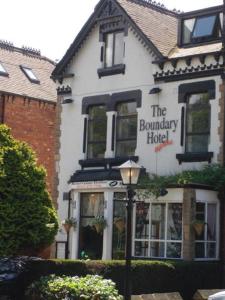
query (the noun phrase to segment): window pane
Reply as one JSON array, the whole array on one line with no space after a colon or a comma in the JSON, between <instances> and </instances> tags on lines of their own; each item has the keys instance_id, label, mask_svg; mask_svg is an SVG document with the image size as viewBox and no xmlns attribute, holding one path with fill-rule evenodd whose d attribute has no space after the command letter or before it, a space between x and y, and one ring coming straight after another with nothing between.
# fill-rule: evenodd
<instances>
[{"instance_id":1,"label":"window pane","mask_svg":"<svg viewBox=\"0 0 225 300\"><path fill-rule=\"evenodd\" d=\"M23 67L23 69L26 73L28 77L32 80L38 80L37 77L36 77L31 69Z\"/></svg>"},{"instance_id":2,"label":"window pane","mask_svg":"<svg viewBox=\"0 0 225 300\"><path fill-rule=\"evenodd\" d=\"M88 137L88 141L91 142L102 142L106 141L107 122L107 118L105 117L106 118L102 119L89 120L88 124L89 126Z\"/></svg>"},{"instance_id":3,"label":"window pane","mask_svg":"<svg viewBox=\"0 0 225 300\"><path fill-rule=\"evenodd\" d=\"M123 63L124 46L124 33L122 32L117 32L119 33L115 33L115 48L114 61L114 65Z\"/></svg>"},{"instance_id":4,"label":"window pane","mask_svg":"<svg viewBox=\"0 0 225 300\"><path fill-rule=\"evenodd\" d=\"M142 242L138 241L136 242L135 243L135 256L144 257L148 257L148 242Z\"/></svg>"},{"instance_id":5,"label":"window pane","mask_svg":"<svg viewBox=\"0 0 225 300\"><path fill-rule=\"evenodd\" d=\"M161 242L151 242L150 245L150 253L151 257L164 257L164 252L165 244Z\"/></svg>"},{"instance_id":6,"label":"window pane","mask_svg":"<svg viewBox=\"0 0 225 300\"><path fill-rule=\"evenodd\" d=\"M168 229L167 235L167 239L170 240L181 240L182 238L182 204L169 204L168 207L168 225L167 231Z\"/></svg>"},{"instance_id":7,"label":"window pane","mask_svg":"<svg viewBox=\"0 0 225 300\"><path fill-rule=\"evenodd\" d=\"M213 241L217 240L216 239L216 218L216 204L208 204L207 219L207 239Z\"/></svg>"},{"instance_id":8,"label":"window pane","mask_svg":"<svg viewBox=\"0 0 225 300\"><path fill-rule=\"evenodd\" d=\"M82 194L81 195L81 216L96 217L94 216L103 215L104 213L103 205L104 199L104 194L102 193L84 193Z\"/></svg>"},{"instance_id":9,"label":"window pane","mask_svg":"<svg viewBox=\"0 0 225 300\"><path fill-rule=\"evenodd\" d=\"M167 243L167 257L170 258L181 258L181 243Z\"/></svg>"},{"instance_id":10,"label":"window pane","mask_svg":"<svg viewBox=\"0 0 225 300\"><path fill-rule=\"evenodd\" d=\"M216 16L214 15L215 16L210 16L198 18L197 17L196 22L193 34L193 38L197 38L207 36L209 36L213 34L214 26L215 26Z\"/></svg>"},{"instance_id":11,"label":"window pane","mask_svg":"<svg viewBox=\"0 0 225 300\"><path fill-rule=\"evenodd\" d=\"M124 116L136 114L137 112L136 110L137 106L136 102L128 102L126 103L121 103L117 105L117 112L119 116Z\"/></svg>"},{"instance_id":12,"label":"window pane","mask_svg":"<svg viewBox=\"0 0 225 300\"><path fill-rule=\"evenodd\" d=\"M189 19L184 21L183 30L183 42L184 44L189 43L190 43L191 39L191 35L194 27L195 19L193 18L194 19Z\"/></svg>"},{"instance_id":13,"label":"window pane","mask_svg":"<svg viewBox=\"0 0 225 300\"><path fill-rule=\"evenodd\" d=\"M165 204L152 204L151 213L151 239L164 239L165 237Z\"/></svg>"},{"instance_id":14,"label":"window pane","mask_svg":"<svg viewBox=\"0 0 225 300\"><path fill-rule=\"evenodd\" d=\"M135 154L136 144L136 140L134 141L130 140L132 141L118 141L116 147L116 156L133 156Z\"/></svg>"},{"instance_id":15,"label":"window pane","mask_svg":"<svg viewBox=\"0 0 225 300\"><path fill-rule=\"evenodd\" d=\"M90 107L88 112L89 116L89 119L100 118L105 118L106 114L106 109L105 105L98 105Z\"/></svg>"},{"instance_id":16,"label":"window pane","mask_svg":"<svg viewBox=\"0 0 225 300\"><path fill-rule=\"evenodd\" d=\"M208 243L206 244L207 246L207 258L216 258L216 243Z\"/></svg>"},{"instance_id":17,"label":"window pane","mask_svg":"<svg viewBox=\"0 0 225 300\"><path fill-rule=\"evenodd\" d=\"M2 64L0 62L0 72L3 73L7 73Z\"/></svg>"},{"instance_id":18,"label":"window pane","mask_svg":"<svg viewBox=\"0 0 225 300\"><path fill-rule=\"evenodd\" d=\"M202 94L195 94L190 96L187 103L187 111L186 122L187 124L186 149L187 152L207 152L208 148L210 129L210 115L211 111L210 107L208 93Z\"/></svg>"},{"instance_id":19,"label":"window pane","mask_svg":"<svg viewBox=\"0 0 225 300\"><path fill-rule=\"evenodd\" d=\"M113 219L113 252L113 259L124 259L125 257L125 242L126 230L125 232L126 226L126 201L125 203L126 197L126 193L114 193L114 198Z\"/></svg>"},{"instance_id":20,"label":"window pane","mask_svg":"<svg viewBox=\"0 0 225 300\"><path fill-rule=\"evenodd\" d=\"M208 135L195 135L191 136L187 136L186 139L186 152L206 152L208 151L209 137Z\"/></svg>"},{"instance_id":21,"label":"window pane","mask_svg":"<svg viewBox=\"0 0 225 300\"><path fill-rule=\"evenodd\" d=\"M205 203L196 203L196 214L195 219L198 220L205 222L206 215L205 214ZM199 235L195 234L195 239L198 240L204 240L205 236L205 226L203 232Z\"/></svg>"},{"instance_id":22,"label":"window pane","mask_svg":"<svg viewBox=\"0 0 225 300\"><path fill-rule=\"evenodd\" d=\"M149 204L147 203L137 203L136 208L136 221L135 230L136 228L135 236L136 238L145 239L149 237Z\"/></svg>"},{"instance_id":23,"label":"window pane","mask_svg":"<svg viewBox=\"0 0 225 300\"><path fill-rule=\"evenodd\" d=\"M200 242L197 242L195 245L195 257L198 258L203 258L205 257L204 248L204 243Z\"/></svg>"},{"instance_id":24,"label":"window pane","mask_svg":"<svg viewBox=\"0 0 225 300\"><path fill-rule=\"evenodd\" d=\"M98 143L94 144L88 144L88 157L89 159L96 158L104 158L105 153L106 149L106 147L105 143Z\"/></svg>"},{"instance_id":25,"label":"window pane","mask_svg":"<svg viewBox=\"0 0 225 300\"><path fill-rule=\"evenodd\" d=\"M117 118L117 139L135 139L136 141L137 133L137 116L133 117L122 118Z\"/></svg>"},{"instance_id":26,"label":"window pane","mask_svg":"<svg viewBox=\"0 0 225 300\"><path fill-rule=\"evenodd\" d=\"M113 64L113 33L111 33L106 35L106 39L105 46L106 44L105 55L105 66L107 67L111 67Z\"/></svg>"}]
</instances>

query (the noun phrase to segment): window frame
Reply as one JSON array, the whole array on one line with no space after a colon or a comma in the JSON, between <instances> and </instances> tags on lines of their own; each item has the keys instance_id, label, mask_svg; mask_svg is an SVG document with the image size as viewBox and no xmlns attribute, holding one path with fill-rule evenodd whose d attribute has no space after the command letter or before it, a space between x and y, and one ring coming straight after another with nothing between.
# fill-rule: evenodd
<instances>
[{"instance_id":1,"label":"window frame","mask_svg":"<svg viewBox=\"0 0 225 300\"><path fill-rule=\"evenodd\" d=\"M122 30L118 30L116 31L108 32L104 34L104 68L109 68L114 67L123 63L122 62L118 64L115 64L115 56L116 40L116 35L120 33L123 33L123 38L124 36L124 31ZM111 66L107 66L106 64L107 60L107 50L106 52L107 46L107 36L109 35L111 34L113 35L113 39L112 56L112 64ZM125 45L124 40L123 41L123 58L124 56Z\"/></svg>"},{"instance_id":2,"label":"window frame","mask_svg":"<svg viewBox=\"0 0 225 300\"><path fill-rule=\"evenodd\" d=\"M103 144L105 145L105 149L103 157L100 158L104 158L107 145L107 116L106 112L107 112L105 104L97 104L88 107L88 111L87 128L87 159L97 159L100 157L90 157L89 153L90 149L90 145L98 145ZM105 139L104 141L92 140L89 139L90 133L90 124L94 121L102 120L104 119L100 117L90 118L90 114L89 113L90 109L94 108L95 107L105 107L105 116L106 122L105 135Z\"/></svg>"},{"instance_id":3,"label":"window frame","mask_svg":"<svg viewBox=\"0 0 225 300\"><path fill-rule=\"evenodd\" d=\"M135 226L136 226L137 207L135 204L133 215L133 238L134 236L132 243L132 252L134 257L140 259L146 258L149 259L157 259L178 260L182 260L183 258L183 237L184 239L183 232L183 205L182 201L176 201L171 200L169 201L146 201L145 204L149 204L149 215L148 219L149 223L148 236L146 239L142 238L136 238L136 230ZM168 235L168 208L170 204L180 204L182 207L182 215L181 226L182 224L181 233L181 239L179 240L171 240L167 239ZM152 222L151 224L152 218L152 205L156 205L154 204L165 205L165 212L164 229L163 227L164 233L164 239L155 239L151 237L151 228ZM178 258L171 257L167 257L167 247L169 243L174 243L181 244L181 256ZM164 256L151 256L151 243L155 243L153 242L164 243ZM148 256L139 256L135 255L135 243L137 242L143 242L148 244L148 246L147 253L148 251Z\"/></svg>"},{"instance_id":4,"label":"window frame","mask_svg":"<svg viewBox=\"0 0 225 300\"><path fill-rule=\"evenodd\" d=\"M137 107L137 103L138 102L130 100L132 101L122 101L117 103L116 108L116 119L115 124L116 122L115 129L115 156L118 157L132 156L136 153L134 153L131 155L118 155L118 143L132 141L136 141L136 145L135 150L137 146L137 139L138 133L137 135L138 127L138 116ZM134 119L135 117L137 121L136 136L136 138L118 138L118 128L120 120L130 119ZM130 103L135 103L136 105L136 113L131 114L127 115L118 115L118 111L117 107L122 104L127 104Z\"/></svg>"},{"instance_id":5,"label":"window frame","mask_svg":"<svg viewBox=\"0 0 225 300\"><path fill-rule=\"evenodd\" d=\"M205 199L207 200L200 199L199 200L197 196L196 203L201 203L205 204L205 211L207 211L207 217L205 213L205 220L207 220L208 216L208 212L207 208L209 204L215 204L216 206L216 240L214 241L208 241L206 238L205 240L206 234L205 232L204 240L199 240L195 239L195 246L197 242L198 243L204 243L204 251L206 254L206 250L205 248L208 242L209 244L210 242L215 243L216 247L215 251L216 253L216 254L215 258L206 258L208 257L200 258L196 258L194 254L194 260L197 261L214 261L219 260L220 239L220 204L219 200L215 199L209 199L211 200ZM195 247L194 250L195 252Z\"/></svg>"},{"instance_id":6,"label":"window frame","mask_svg":"<svg viewBox=\"0 0 225 300\"><path fill-rule=\"evenodd\" d=\"M1 66L0 72L0 76L3 76L8 77L9 75L4 66L2 62L0 60L0 68Z\"/></svg>"},{"instance_id":7,"label":"window frame","mask_svg":"<svg viewBox=\"0 0 225 300\"><path fill-rule=\"evenodd\" d=\"M196 95L204 94L209 94L206 92L201 92L197 93L192 93L187 96L186 106L185 123L185 152L186 154L197 153L207 153L208 151L208 146L206 151L187 151L187 137L192 136L198 136L207 135L210 140L211 130L211 108L210 99L209 95L208 95L209 113L209 131L207 132L199 132L195 133L191 132L192 133L188 132L188 113L190 110L189 106L190 104L188 103L190 99L191 96Z\"/></svg>"},{"instance_id":8,"label":"window frame","mask_svg":"<svg viewBox=\"0 0 225 300\"><path fill-rule=\"evenodd\" d=\"M22 65L20 65L20 67L22 71L29 80L31 83L40 84L40 81L37 77L33 71L33 69L29 67ZM26 70L30 70L31 71L33 75L36 79L30 77L26 71Z\"/></svg>"},{"instance_id":9,"label":"window frame","mask_svg":"<svg viewBox=\"0 0 225 300\"><path fill-rule=\"evenodd\" d=\"M223 13L220 11L212 11L212 13L195 15L187 14L187 17L182 19L179 24L180 28L179 30L180 34L178 36L178 42L179 46L188 47L204 44L206 44L214 42L221 41L222 39L222 27L220 14ZM199 19L204 18L210 17L211 16L216 16L216 18L213 30L211 35L204 36L196 38L193 35L195 29L198 21ZM184 42L184 31L185 21L190 19L195 19L194 21L194 25L190 35L190 41L188 42ZM216 36L216 31L219 30L221 35L221 36Z\"/></svg>"}]
</instances>

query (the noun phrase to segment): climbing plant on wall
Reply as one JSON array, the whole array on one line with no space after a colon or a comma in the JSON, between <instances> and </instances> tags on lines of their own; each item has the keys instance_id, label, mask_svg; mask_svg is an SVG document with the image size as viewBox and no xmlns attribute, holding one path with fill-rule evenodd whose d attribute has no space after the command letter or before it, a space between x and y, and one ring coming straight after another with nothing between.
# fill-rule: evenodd
<instances>
[{"instance_id":1,"label":"climbing plant on wall","mask_svg":"<svg viewBox=\"0 0 225 300\"><path fill-rule=\"evenodd\" d=\"M12 136L8 127L4 125L0 125L0 256L16 255L26 253L28 249L33 251L40 249L51 244L58 229L58 224L56 212L54 208L49 194L46 188L46 171L42 166L38 166L35 155L31 148L25 143L15 140Z\"/></svg>"},{"instance_id":2,"label":"climbing plant on wall","mask_svg":"<svg viewBox=\"0 0 225 300\"><path fill-rule=\"evenodd\" d=\"M172 186L177 185L181 186L189 184L199 184L211 186L214 189L219 192L219 195L224 195L225 189L225 168L218 164L213 164L211 165L207 165L200 169L184 171L177 174L173 174L165 176L151 175L147 175L141 178L137 187L138 190L140 190L139 197L147 197L152 196L159 197L161 190Z\"/></svg>"}]
</instances>

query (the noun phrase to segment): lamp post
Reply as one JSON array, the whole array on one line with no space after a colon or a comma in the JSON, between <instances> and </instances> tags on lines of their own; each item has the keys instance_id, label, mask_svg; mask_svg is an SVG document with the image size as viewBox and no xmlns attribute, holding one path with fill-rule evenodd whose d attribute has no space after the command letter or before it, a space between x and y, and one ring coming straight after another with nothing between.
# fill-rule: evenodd
<instances>
[{"instance_id":1,"label":"lamp post","mask_svg":"<svg viewBox=\"0 0 225 300\"><path fill-rule=\"evenodd\" d=\"M135 193L133 189L133 185L136 185L138 181L139 176L141 167L137 164L131 160L129 160L123 164L119 167L121 176L122 177L122 181L124 185L127 185L127 193L128 199L126 207L127 208L126 229L126 256L125 261L126 259L125 272L125 289L124 296L125 300L130 300L131 298L131 262L132 240L132 223L133 199Z\"/></svg>"}]
</instances>

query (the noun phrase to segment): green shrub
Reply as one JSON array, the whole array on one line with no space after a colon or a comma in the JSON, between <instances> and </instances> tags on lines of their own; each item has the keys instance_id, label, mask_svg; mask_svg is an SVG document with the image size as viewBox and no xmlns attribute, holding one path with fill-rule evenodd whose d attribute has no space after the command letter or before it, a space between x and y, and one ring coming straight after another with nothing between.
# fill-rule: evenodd
<instances>
[{"instance_id":1,"label":"green shrub","mask_svg":"<svg viewBox=\"0 0 225 300\"><path fill-rule=\"evenodd\" d=\"M132 260L132 288L133 294L173 292L177 291L181 293L182 297L186 300L192 299L193 295L197 289L204 289L221 288L222 270L221 262L192 262L170 261ZM68 276L85 276L86 274L99 275L107 279L111 279L115 282L120 294L123 294L124 290L125 261L90 261L68 260L45 260L40 261L35 261L31 262L29 280L33 281L43 275L55 274L59 276L65 275Z\"/></svg>"},{"instance_id":2,"label":"green shrub","mask_svg":"<svg viewBox=\"0 0 225 300\"><path fill-rule=\"evenodd\" d=\"M8 127L4 125L0 125L0 256L6 256L22 254L34 251L49 245L53 242L55 234L57 233L58 225L56 212L53 207L51 199L46 187L46 172L43 167L37 165L37 161L33 151L26 143L20 142L13 138Z\"/></svg>"},{"instance_id":3,"label":"green shrub","mask_svg":"<svg viewBox=\"0 0 225 300\"><path fill-rule=\"evenodd\" d=\"M65 277L67 276L58 277L54 275L42 277L37 281L32 284L27 290L26 295L28 299L43 300L60 300L67 299L76 300L80 299L107 300L121 300L122 296L119 295L114 283L110 280L106 280L99 276L88 275L84 277Z\"/></svg>"}]
</instances>

